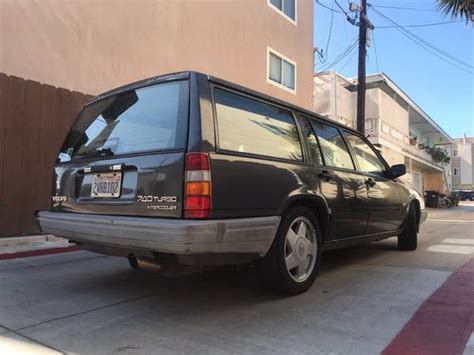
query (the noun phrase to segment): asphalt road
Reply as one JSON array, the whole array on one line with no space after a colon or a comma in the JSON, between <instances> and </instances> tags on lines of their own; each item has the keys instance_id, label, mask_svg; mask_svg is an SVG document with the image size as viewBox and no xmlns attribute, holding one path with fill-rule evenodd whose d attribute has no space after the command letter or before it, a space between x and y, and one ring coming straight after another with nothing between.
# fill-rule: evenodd
<instances>
[{"instance_id":1,"label":"asphalt road","mask_svg":"<svg viewBox=\"0 0 474 355\"><path fill-rule=\"evenodd\" d=\"M395 238L366 246L324 254L321 272L314 286L305 294L289 298L280 298L262 291L256 281L252 270L231 270L210 272L178 279L163 279L159 275L130 269L125 259L102 256L85 251L0 261L0 353L29 353L144 354L171 353L240 354L245 353L300 354L304 353L377 354L385 349L430 295L446 282L448 277L474 257L474 204L447 210L432 210L420 233L418 250L414 252L397 251ZM466 353L474 350L469 344Z\"/></svg>"}]
</instances>

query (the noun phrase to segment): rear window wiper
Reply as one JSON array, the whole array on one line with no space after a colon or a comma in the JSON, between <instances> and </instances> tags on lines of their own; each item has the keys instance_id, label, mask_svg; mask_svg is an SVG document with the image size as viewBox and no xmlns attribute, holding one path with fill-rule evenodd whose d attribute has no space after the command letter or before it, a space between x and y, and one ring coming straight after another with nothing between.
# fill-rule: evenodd
<instances>
[{"instance_id":1,"label":"rear window wiper","mask_svg":"<svg viewBox=\"0 0 474 355\"><path fill-rule=\"evenodd\" d=\"M86 151L76 155L79 156L113 156L114 154L114 153L111 148L104 148L100 149L97 149L93 151Z\"/></svg>"}]
</instances>

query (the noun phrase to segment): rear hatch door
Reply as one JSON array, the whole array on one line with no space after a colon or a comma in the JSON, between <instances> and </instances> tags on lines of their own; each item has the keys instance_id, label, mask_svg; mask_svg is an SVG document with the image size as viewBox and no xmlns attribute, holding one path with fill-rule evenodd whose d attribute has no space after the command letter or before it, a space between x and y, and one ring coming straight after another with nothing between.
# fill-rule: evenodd
<instances>
[{"instance_id":1,"label":"rear hatch door","mask_svg":"<svg viewBox=\"0 0 474 355\"><path fill-rule=\"evenodd\" d=\"M182 216L185 153L187 138L188 123L189 87L188 80L176 80L120 92L107 96L86 106L73 126L63 146L59 157L60 163L55 167L54 176L53 210L57 211L102 214L173 217L177 218Z\"/></svg>"}]
</instances>

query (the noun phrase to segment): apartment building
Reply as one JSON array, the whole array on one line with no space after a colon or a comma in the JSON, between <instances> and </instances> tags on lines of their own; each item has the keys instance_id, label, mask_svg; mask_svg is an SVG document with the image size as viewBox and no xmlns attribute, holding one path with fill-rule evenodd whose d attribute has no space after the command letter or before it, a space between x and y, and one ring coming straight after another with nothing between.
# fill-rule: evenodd
<instances>
[{"instance_id":1,"label":"apartment building","mask_svg":"<svg viewBox=\"0 0 474 355\"><path fill-rule=\"evenodd\" d=\"M455 138L450 150L451 163L452 169L452 186L454 190L470 190L474 188L474 137L467 137L465 136L461 138Z\"/></svg>"},{"instance_id":2,"label":"apartment building","mask_svg":"<svg viewBox=\"0 0 474 355\"><path fill-rule=\"evenodd\" d=\"M87 1L23 0L0 2L0 72L94 95L107 90L130 82L165 73L187 70L194 70L212 74L307 108L312 108L313 38L313 0L138 0L134 1L120 0Z\"/></svg>"},{"instance_id":3,"label":"apartment building","mask_svg":"<svg viewBox=\"0 0 474 355\"><path fill-rule=\"evenodd\" d=\"M433 190L446 192L452 189L451 180L450 165L440 161L439 154L433 154L434 150L443 152L453 141L451 137L402 90L399 86L384 73L367 75L366 108L366 116L365 133L369 140L378 147L387 161L391 165L401 163L406 164L407 172L405 179L419 191ZM356 122L356 112L357 80L346 78L333 71L315 73L314 80L314 107L315 111L346 125L355 128Z\"/></svg>"}]
</instances>

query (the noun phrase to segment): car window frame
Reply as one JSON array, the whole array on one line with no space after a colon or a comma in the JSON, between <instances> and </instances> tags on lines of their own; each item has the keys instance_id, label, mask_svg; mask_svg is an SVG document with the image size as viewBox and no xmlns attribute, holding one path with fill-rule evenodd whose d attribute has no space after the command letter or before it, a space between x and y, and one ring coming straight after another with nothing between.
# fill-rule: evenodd
<instances>
[{"instance_id":1,"label":"car window frame","mask_svg":"<svg viewBox=\"0 0 474 355\"><path fill-rule=\"evenodd\" d=\"M309 119L324 125L329 126L337 130L342 139L353 165L353 169L329 165L326 163L323 153L322 155L322 150L320 142L319 137L316 133L313 126L311 124L311 128L317 140L322 157L323 164L322 168L329 170L335 170L344 172L348 172L357 173L358 171L358 166L357 166L351 151L339 127L336 125L314 117L306 115ZM319 165L314 165L317 166Z\"/></svg>"},{"instance_id":2,"label":"car window frame","mask_svg":"<svg viewBox=\"0 0 474 355\"><path fill-rule=\"evenodd\" d=\"M299 121L298 121L295 110L289 107L277 103L270 100L264 99L222 84L218 84L213 82L209 82L213 116L215 143L215 149L216 153L234 156L281 162L302 165L309 165L309 152L307 152L307 148L305 143ZM297 129L298 139L302 154L302 160L294 160L246 152L240 152L223 148L220 145L220 140L218 126L219 128L216 103L213 90L218 89L240 96L272 106L283 109L289 112Z\"/></svg>"},{"instance_id":3,"label":"car window frame","mask_svg":"<svg viewBox=\"0 0 474 355\"><path fill-rule=\"evenodd\" d=\"M311 153L311 149L310 144L307 138L304 133L305 132L301 132L301 134L303 138L307 153L308 157L308 162L313 166L320 167L324 168L326 166L325 163L324 157L322 153L321 146L319 141L319 137L315 134L314 130L311 124L311 120L314 119L314 118L307 114L299 112L297 112L297 118L299 122L300 127L302 125L302 120L307 120L310 127L311 131L315 137L320 155L321 157L321 164L318 164L314 159Z\"/></svg>"},{"instance_id":4,"label":"car window frame","mask_svg":"<svg viewBox=\"0 0 474 355\"><path fill-rule=\"evenodd\" d=\"M386 169L380 175L373 173L361 171L357 159L356 155L351 146L344 135L342 135L347 147L350 151L351 155L352 155L357 167L357 172L362 175L372 177L376 177L383 178L389 180L394 180L387 177L387 172L389 171L390 167L383 157L367 138L358 132L349 130L344 128L342 130L348 133L356 136L362 139L362 141L368 145L382 163Z\"/></svg>"}]
</instances>

